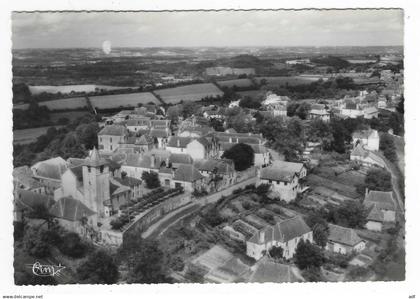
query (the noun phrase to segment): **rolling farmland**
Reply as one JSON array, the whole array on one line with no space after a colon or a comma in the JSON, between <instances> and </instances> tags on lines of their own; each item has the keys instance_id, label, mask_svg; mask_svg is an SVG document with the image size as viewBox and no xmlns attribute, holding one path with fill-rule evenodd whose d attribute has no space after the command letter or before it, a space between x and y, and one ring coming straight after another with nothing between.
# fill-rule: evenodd
<instances>
[{"instance_id":1,"label":"rolling farmland","mask_svg":"<svg viewBox=\"0 0 420 299\"><path fill-rule=\"evenodd\" d=\"M139 103L143 104L147 104L150 102L157 104L160 104L160 102L152 93L148 92L138 92L140 93L120 94L111 95L95 96L89 97L92 104L95 108L100 109L109 109L121 107L136 107Z\"/></svg>"},{"instance_id":2,"label":"rolling farmland","mask_svg":"<svg viewBox=\"0 0 420 299\"><path fill-rule=\"evenodd\" d=\"M54 86L46 85L32 86L28 86L31 94L34 95L40 94L44 92L47 93L51 93L55 94L56 93L69 94L73 92L84 92L88 93L102 90L106 90L106 91L122 89L127 89L130 87L122 87L102 85L88 84L84 85L68 85Z\"/></svg>"},{"instance_id":3,"label":"rolling farmland","mask_svg":"<svg viewBox=\"0 0 420 299\"><path fill-rule=\"evenodd\" d=\"M165 89L155 90L155 94L159 95L164 102L168 104L175 104L181 101L199 101L206 97L215 96L222 96L223 92L212 83L204 83L200 84L196 84L183 86L172 88Z\"/></svg>"}]
</instances>

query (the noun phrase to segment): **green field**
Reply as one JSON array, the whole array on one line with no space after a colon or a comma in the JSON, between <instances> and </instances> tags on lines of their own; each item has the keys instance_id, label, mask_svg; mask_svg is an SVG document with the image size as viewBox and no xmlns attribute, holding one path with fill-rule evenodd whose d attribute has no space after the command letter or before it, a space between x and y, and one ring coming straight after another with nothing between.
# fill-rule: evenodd
<instances>
[{"instance_id":1,"label":"green field","mask_svg":"<svg viewBox=\"0 0 420 299\"><path fill-rule=\"evenodd\" d=\"M155 89L154 93L160 96L163 101L168 104L174 104L178 103L182 101L199 101L206 97L217 96L222 96L223 92L212 83L203 83L201 84L195 84L171 88L156 90Z\"/></svg>"},{"instance_id":2,"label":"green field","mask_svg":"<svg viewBox=\"0 0 420 299\"><path fill-rule=\"evenodd\" d=\"M28 144L34 142L40 136L45 134L50 127L38 127L40 128L35 128L18 130L14 130L13 133L13 143L16 144ZM57 129L60 126L56 126Z\"/></svg>"},{"instance_id":3,"label":"green field","mask_svg":"<svg viewBox=\"0 0 420 299\"><path fill-rule=\"evenodd\" d=\"M111 95L95 96L89 97L93 106L99 109L107 109L129 107L137 107L138 104L147 104L151 102L155 104L160 104L160 102L152 93L148 92L138 92L140 93L119 94Z\"/></svg>"}]
</instances>

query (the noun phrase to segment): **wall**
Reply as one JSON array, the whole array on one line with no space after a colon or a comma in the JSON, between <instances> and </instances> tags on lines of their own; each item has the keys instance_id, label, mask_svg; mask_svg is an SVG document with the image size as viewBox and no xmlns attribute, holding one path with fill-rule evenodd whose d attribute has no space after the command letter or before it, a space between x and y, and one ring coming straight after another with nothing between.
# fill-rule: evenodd
<instances>
[{"instance_id":1,"label":"wall","mask_svg":"<svg viewBox=\"0 0 420 299\"><path fill-rule=\"evenodd\" d=\"M367 229L373 231L382 231L382 224L379 222L372 221L368 221L365 226L366 226Z\"/></svg>"}]
</instances>

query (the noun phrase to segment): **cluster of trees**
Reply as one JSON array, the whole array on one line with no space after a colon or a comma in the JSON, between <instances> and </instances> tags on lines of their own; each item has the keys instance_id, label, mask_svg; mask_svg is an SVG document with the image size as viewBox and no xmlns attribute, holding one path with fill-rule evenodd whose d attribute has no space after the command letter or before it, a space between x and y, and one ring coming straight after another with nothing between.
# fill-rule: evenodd
<instances>
[{"instance_id":1,"label":"cluster of trees","mask_svg":"<svg viewBox=\"0 0 420 299\"><path fill-rule=\"evenodd\" d=\"M222 156L222 158L230 159L233 160L236 172L237 171L242 171L248 168L253 164L254 156L254 151L251 146L248 145L243 143L238 143L233 146L229 149L224 152Z\"/></svg>"},{"instance_id":2,"label":"cluster of trees","mask_svg":"<svg viewBox=\"0 0 420 299\"><path fill-rule=\"evenodd\" d=\"M389 161L394 162L397 160L397 157L395 144L393 139L390 135L386 134L382 134L380 140L379 148L383 153L384 155Z\"/></svg>"},{"instance_id":3,"label":"cluster of trees","mask_svg":"<svg viewBox=\"0 0 420 299\"><path fill-rule=\"evenodd\" d=\"M357 190L359 194L364 194L366 189L380 191L392 191L392 187L391 174L387 171L385 169L377 168L372 168L368 170L364 183L357 186Z\"/></svg>"},{"instance_id":4,"label":"cluster of trees","mask_svg":"<svg viewBox=\"0 0 420 299\"><path fill-rule=\"evenodd\" d=\"M94 116L87 113L86 115L76 120L64 127L57 129L54 127L49 128L46 134L39 137L36 142L28 145L15 145L13 154L14 156L14 166L31 165L36 162L56 156L60 156L65 159L70 157L79 158L85 157L88 150L98 146L97 134L99 131L99 127Z\"/></svg>"},{"instance_id":5,"label":"cluster of trees","mask_svg":"<svg viewBox=\"0 0 420 299\"><path fill-rule=\"evenodd\" d=\"M226 110L225 114L226 116L226 128L232 128L237 132L241 133L254 132L255 123L251 115L247 114L242 108L238 107L234 107Z\"/></svg>"},{"instance_id":6,"label":"cluster of trees","mask_svg":"<svg viewBox=\"0 0 420 299\"><path fill-rule=\"evenodd\" d=\"M161 186L159 178L158 173L152 171L148 172L144 171L142 174L142 179L146 184L147 188L152 189L153 189L157 188Z\"/></svg>"},{"instance_id":7,"label":"cluster of trees","mask_svg":"<svg viewBox=\"0 0 420 299\"><path fill-rule=\"evenodd\" d=\"M30 102L27 110L19 109L13 109L13 129L15 130L22 129L39 127L52 125L50 118L50 112L48 108L44 106L40 106L35 102Z\"/></svg>"}]
</instances>

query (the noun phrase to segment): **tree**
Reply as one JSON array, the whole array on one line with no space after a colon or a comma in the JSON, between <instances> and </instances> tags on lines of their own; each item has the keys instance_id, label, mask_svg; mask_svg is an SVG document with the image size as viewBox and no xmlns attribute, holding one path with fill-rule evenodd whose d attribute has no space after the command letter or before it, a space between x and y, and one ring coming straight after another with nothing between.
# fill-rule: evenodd
<instances>
[{"instance_id":1,"label":"tree","mask_svg":"<svg viewBox=\"0 0 420 299\"><path fill-rule=\"evenodd\" d=\"M294 257L296 264L301 270L313 267L319 268L323 262L323 256L320 248L310 243L309 240L304 241L301 239L298 244L296 250Z\"/></svg>"},{"instance_id":2,"label":"tree","mask_svg":"<svg viewBox=\"0 0 420 299\"><path fill-rule=\"evenodd\" d=\"M91 122L93 123L79 125L76 129L76 131L78 138L82 144L83 144L86 149L91 149L98 146L98 140L97 135L99 131L99 127L97 123L95 122Z\"/></svg>"},{"instance_id":3,"label":"tree","mask_svg":"<svg viewBox=\"0 0 420 299\"><path fill-rule=\"evenodd\" d=\"M45 221L47 224L48 228L50 228L54 220L54 218L50 213L48 209L45 204L39 203L37 204L35 204L29 212L28 216L31 218L33 218L45 220Z\"/></svg>"},{"instance_id":4,"label":"tree","mask_svg":"<svg viewBox=\"0 0 420 299\"><path fill-rule=\"evenodd\" d=\"M363 187L363 194L366 187L370 190L383 191L392 191L391 175L389 172L384 169L374 168L371 169L369 169L365 178L365 183Z\"/></svg>"},{"instance_id":5,"label":"tree","mask_svg":"<svg viewBox=\"0 0 420 299\"><path fill-rule=\"evenodd\" d=\"M250 167L253 163L254 157L254 153L253 149L249 145L242 143L238 143L233 146L229 149L224 152L221 158L225 158L230 159L234 161L235 169L237 171L242 171Z\"/></svg>"},{"instance_id":6,"label":"tree","mask_svg":"<svg viewBox=\"0 0 420 299\"><path fill-rule=\"evenodd\" d=\"M389 135L385 133L381 135L380 140L379 149L384 152L383 153L384 155L389 161L394 162L397 160L396 149L395 144L393 138Z\"/></svg>"},{"instance_id":7,"label":"tree","mask_svg":"<svg viewBox=\"0 0 420 299\"><path fill-rule=\"evenodd\" d=\"M43 258L49 256L50 252L50 247L47 241L47 236L45 233L45 231L40 228L36 228L30 227L32 228L27 229L24 235L23 246L26 252L30 255L37 258Z\"/></svg>"},{"instance_id":8,"label":"tree","mask_svg":"<svg viewBox=\"0 0 420 299\"><path fill-rule=\"evenodd\" d=\"M311 121L307 134L308 136L308 141L321 143L321 145L322 149L327 150L331 149L331 145L333 141L333 136L331 128L327 123L319 119L318 119Z\"/></svg>"},{"instance_id":9,"label":"tree","mask_svg":"<svg viewBox=\"0 0 420 299\"><path fill-rule=\"evenodd\" d=\"M139 247L135 250L128 256L127 263L129 270L129 274L128 283L166 283L171 281L167 278L168 265L164 254L158 247L157 243L149 241L145 241L140 242Z\"/></svg>"},{"instance_id":10,"label":"tree","mask_svg":"<svg viewBox=\"0 0 420 299\"><path fill-rule=\"evenodd\" d=\"M270 248L269 252L270 256L276 259L280 259L283 258L283 248L279 246L278 247L274 246Z\"/></svg>"},{"instance_id":11,"label":"tree","mask_svg":"<svg viewBox=\"0 0 420 299\"><path fill-rule=\"evenodd\" d=\"M82 241L80 237L77 233L72 232L68 232L70 233L66 233L62 238L62 243L58 246L60 251L66 255L71 257L78 258L83 257L85 254L87 247Z\"/></svg>"},{"instance_id":12,"label":"tree","mask_svg":"<svg viewBox=\"0 0 420 299\"><path fill-rule=\"evenodd\" d=\"M325 247L327 243L329 234L328 224L326 220L320 215L316 213L313 213L309 214L305 221L308 225L313 231L313 235L314 241L317 245L321 247Z\"/></svg>"},{"instance_id":13,"label":"tree","mask_svg":"<svg viewBox=\"0 0 420 299\"><path fill-rule=\"evenodd\" d=\"M355 201L347 200L338 207L334 207L330 206L327 208L329 209L328 220L338 225L353 228L363 228L367 222L367 218L368 212L362 203Z\"/></svg>"},{"instance_id":14,"label":"tree","mask_svg":"<svg viewBox=\"0 0 420 299\"><path fill-rule=\"evenodd\" d=\"M82 283L95 284L112 284L116 283L119 275L118 268L114 258L105 251L103 250L97 250L89 255L86 261L77 268L77 273Z\"/></svg>"},{"instance_id":15,"label":"tree","mask_svg":"<svg viewBox=\"0 0 420 299\"><path fill-rule=\"evenodd\" d=\"M244 108L248 108L257 109L261 107L261 103L259 101L248 96L246 96L239 102L240 107Z\"/></svg>"},{"instance_id":16,"label":"tree","mask_svg":"<svg viewBox=\"0 0 420 299\"><path fill-rule=\"evenodd\" d=\"M157 173L152 171L148 172L144 171L142 174L142 180L146 182L146 184L147 188L152 189L157 188L161 186L158 174Z\"/></svg>"}]
</instances>

